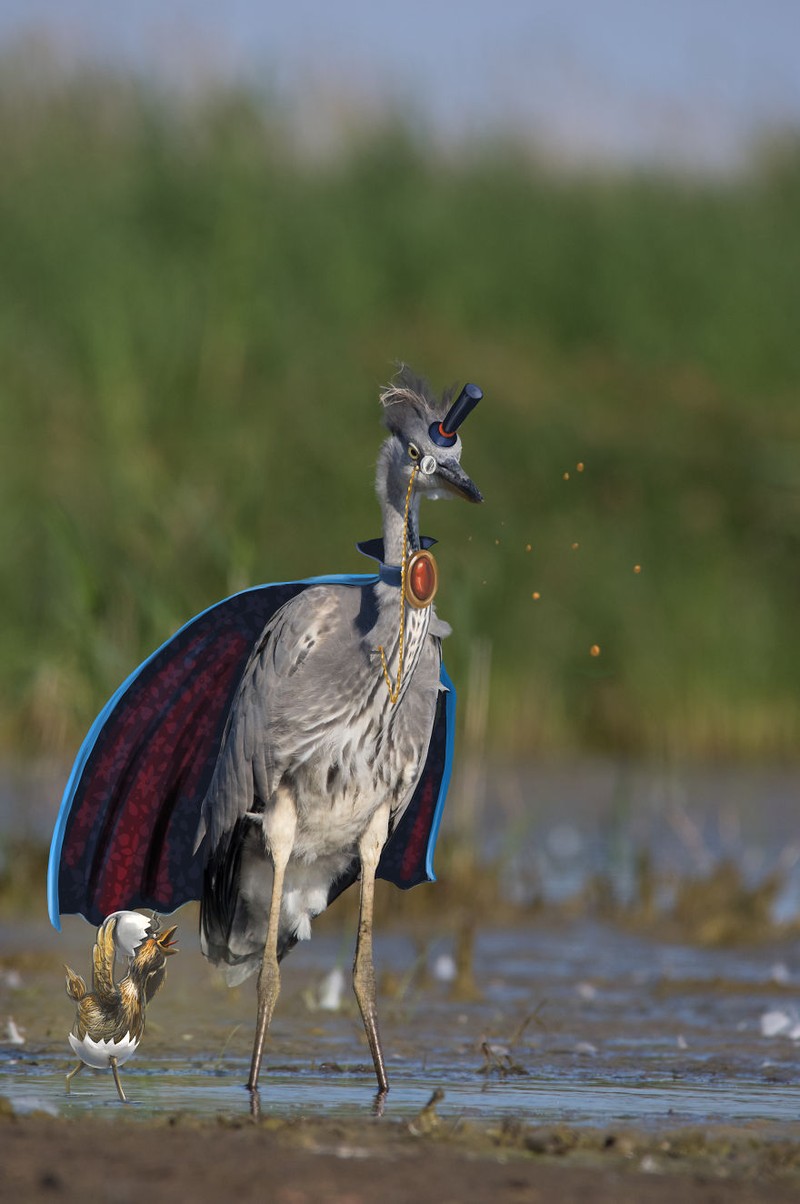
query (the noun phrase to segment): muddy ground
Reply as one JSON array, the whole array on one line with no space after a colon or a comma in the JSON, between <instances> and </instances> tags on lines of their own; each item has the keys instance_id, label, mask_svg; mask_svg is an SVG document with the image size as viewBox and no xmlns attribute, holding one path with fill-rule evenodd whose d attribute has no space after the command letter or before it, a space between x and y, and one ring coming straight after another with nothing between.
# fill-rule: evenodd
<instances>
[{"instance_id":1,"label":"muddy ground","mask_svg":"<svg viewBox=\"0 0 800 1204\"><path fill-rule=\"evenodd\" d=\"M701 1204L796 1201L800 1196L799 1131L766 1141L756 1131L682 1130L651 1136L632 1130L588 1130L511 1125L501 1127L440 1124L427 1133L418 1131L427 1122L360 1121L350 1123L314 1120L206 1123L178 1114L153 1122L130 1126L89 1119L74 1122L39 1115L4 1120L0 1128L3 1173L0 1196L13 1201L114 1201L121 1204L178 1199L204 1204L226 1199L274 1201L278 1204L353 1204L375 1200L399 1204L414 1200L457 1201L584 1201Z\"/></svg>"},{"instance_id":2,"label":"muddy ground","mask_svg":"<svg viewBox=\"0 0 800 1204\"><path fill-rule=\"evenodd\" d=\"M439 885L405 894L380 886L376 946L382 1035L392 1088L380 1117L373 1115L374 1077L349 982L357 898L345 896L315 924L314 938L288 957L263 1069L260 1116L252 1117L245 1089L254 1020L253 983L229 991L198 952L196 907L178 912L180 954L170 962L168 981L151 1006L142 1047L121 1075L131 1103L120 1105L108 1072L83 1072L66 1096L63 1078L74 1062L66 1040L74 1010L64 991L64 962L87 975L94 929L69 916L60 935L48 926L42 901L43 864L16 854L7 858L0 889L0 1199L14 1201L274 1200L283 1203L433 1200L777 1202L800 1199L800 861L793 847L796 789L748 791L724 822L721 808L672 812L654 788L643 793L654 802L618 816L617 787L580 808L560 779L551 789L539 782L538 829L522 828L511 803L530 796L528 785L499 794L485 848L502 859L498 874L468 869L458 892L457 860L444 868ZM494 850L488 838L494 832L521 832L520 841ZM730 801L736 783L712 779L713 790Z\"/></svg>"},{"instance_id":3,"label":"muddy ground","mask_svg":"<svg viewBox=\"0 0 800 1204\"><path fill-rule=\"evenodd\" d=\"M392 1085L382 1117L373 1114L374 1081L347 978L352 934L333 925L289 958L263 1072L260 1117L252 1117L245 1088L253 1021L252 983L228 992L199 955L193 911L178 913L182 942L164 990L153 1002L141 1051L122 1073L131 1104L120 1105L107 1072L83 1072L66 1096L63 1076L73 1063L66 1042L73 1007L63 992L63 960L85 974L94 930L77 919L68 920L60 937L37 918L0 926L0 1013L5 1039L0 1045L0 1198L16 1201L274 1200L283 1203L429 1200L636 1201L784 1201L800 1199L800 1054L788 1030L765 1034L762 1017L781 1014L791 1023L800 987L793 942L783 939L744 949L699 949L584 920L568 922L551 917L476 933L471 949L473 976L458 981L458 933L387 931L378 938L383 1034ZM320 1006L332 967L340 973L332 1009Z\"/></svg>"}]
</instances>

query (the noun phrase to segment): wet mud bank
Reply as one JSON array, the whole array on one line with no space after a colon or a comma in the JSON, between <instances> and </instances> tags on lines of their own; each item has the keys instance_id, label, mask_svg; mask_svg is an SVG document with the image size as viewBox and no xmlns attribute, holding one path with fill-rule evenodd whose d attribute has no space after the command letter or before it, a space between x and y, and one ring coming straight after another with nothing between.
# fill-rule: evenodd
<instances>
[{"instance_id":1,"label":"wet mud bank","mask_svg":"<svg viewBox=\"0 0 800 1204\"><path fill-rule=\"evenodd\" d=\"M3 1168L3 1198L20 1202L50 1200L83 1203L89 1199L111 1199L122 1204L181 1198L203 1203L224 1199L276 1201L280 1204L358 1204L379 1198L387 1204L407 1204L408 1200L579 1201L665 1204L679 1198L687 1204L755 1204L767 1198L779 1204L797 1199L800 1186L797 1133L778 1136L758 1131L678 1130L655 1136L632 1130L545 1128L515 1123L479 1126L423 1113L412 1123L382 1120L338 1121L280 1120L208 1122L179 1113L142 1125L115 1125L96 1119L69 1121L39 1116L0 1119Z\"/></svg>"},{"instance_id":2,"label":"wet mud bank","mask_svg":"<svg viewBox=\"0 0 800 1204\"><path fill-rule=\"evenodd\" d=\"M381 1117L374 1115L375 1080L350 984L357 897L344 896L282 965L282 986L262 1073L260 1117L252 1117L245 1087L256 1015L253 981L230 992L199 954L196 907L176 912L180 954L171 959L166 985L152 1003L141 1048L121 1073L130 1104L120 1105L110 1073L85 1071L66 1095L64 1077L74 1062L66 1039L75 1013L64 992L64 962L86 976L95 929L76 917L66 917L61 935L48 927L41 899L42 866L17 854L9 859L0 901L0 1199L23 1200L265 1199L287 1204L397 1200L736 1201L800 1199L800 850L793 844L795 791L778 782L762 798L760 780L732 812L698 809L647 782L652 807L628 807L618 782L591 775L595 799L581 779L570 806L563 779L536 784L537 823L526 817L531 788L501 783L486 840L471 834L440 864L441 882L429 891L380 893L376 947L381 1025L391 1086ZM713 778L713 789L730 800L733 784ZM481 846L487 864L456 854ZM645 789L635 781L627 793L639 800Z\"/></svg>"},{"instance_id":3,"label":"wet mud bank","mask_svg":"<svg viewBox=\"0 0 800 1204\"><path fill-rule=\"evenodd\" d=\"M0 1196L11 1200L166 1199L260 1198L292 1203L372 1199L666 1201L770 1200L800 1199L800 971L794 939L784 936L745 947L699 948L612 923L543 916L522 924L477 929L470 947L469 990L459 972L458 936L444 926L382 931L377 937L381 1015L391 1086L380 1118L374 1112L375 1082L349 982L352 933L330 926L285 961L283 986L262 1076L260 1117L251 1116L246 1081L255 1013L252 982L230 992L199 955L194 910L177 913L181 953L170 962L168 982L152 1004L142 1048L122 1072L129 1105L119 1104L109 1072L84 1072L66 1095L63 1080L73 1061L66 1039L73 1009L63 990L65 960L85 974L94 932L85 922L69 918L60 937L38 920L18 920L0 927Z\"/></svg>"}]
</instances>

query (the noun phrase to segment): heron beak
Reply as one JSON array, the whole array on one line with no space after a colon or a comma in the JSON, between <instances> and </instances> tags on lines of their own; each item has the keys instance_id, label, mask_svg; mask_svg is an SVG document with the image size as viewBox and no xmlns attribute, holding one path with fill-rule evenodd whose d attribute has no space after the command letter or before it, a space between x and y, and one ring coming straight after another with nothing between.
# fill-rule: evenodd
<instances>
[{"instance_id":1,"label":"heron beak","mask_svg":"<svg viewBox=\"0 0 800 1204\"><path fill-rule=\"evenodd\" d=\"M461 497L473 503L480 503L485 499L474 483L463 470L456 459L443 459L438 462L436 474L445 484L449 490Z\"/></svg>"}]
</instances>

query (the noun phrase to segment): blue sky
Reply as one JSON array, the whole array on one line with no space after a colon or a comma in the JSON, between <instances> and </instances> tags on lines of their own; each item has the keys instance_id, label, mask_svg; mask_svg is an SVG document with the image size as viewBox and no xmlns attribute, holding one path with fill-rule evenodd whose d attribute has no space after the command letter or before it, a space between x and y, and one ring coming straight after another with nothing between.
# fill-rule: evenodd
<instances>
[{"instance_id":1,"label":"blue sky","mask_svg":"<svg viewBox=\"0 0 800 1204\"><path fill-rule=\"evenodd\" d=\"M32 31L43 32L68 61L87 59L121 64L182 85L212 76L253 78L294 105L302 135L323 145L343 124L397 102L409 108L447 138L506 129L535 141L561 160L665 160L713 169L734 165L754 136L767 129L800 123L800 0L494 0L406 0L401 4L370 0L299 0L278 4L254 0L135 0L125 5L89 0L4 0L0 10L0 44L7 52Z\"/></svg>"}]
</instances>

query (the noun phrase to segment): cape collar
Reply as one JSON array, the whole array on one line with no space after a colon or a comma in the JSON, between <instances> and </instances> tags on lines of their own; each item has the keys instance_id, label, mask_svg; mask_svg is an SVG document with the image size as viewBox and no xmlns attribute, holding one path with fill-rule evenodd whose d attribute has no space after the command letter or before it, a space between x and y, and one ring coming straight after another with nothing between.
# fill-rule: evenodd
<instances>
[{"instance_id":1,"label":"cape collar","mask_svg":"<svg viewBox=\"0 0 800 1204\"><path fill-rule=\"evenodd\" d=\"M399 587L401 583L401 565L389 565L384 562L384 549L383 540L379 538L360 542L356 544L358 551L364 555L377 561L379 566L378 574L381 581L389 585ZM420 548L426 550L438 543L435 538L420 536Z\"/></svg>"}]
</instances>

